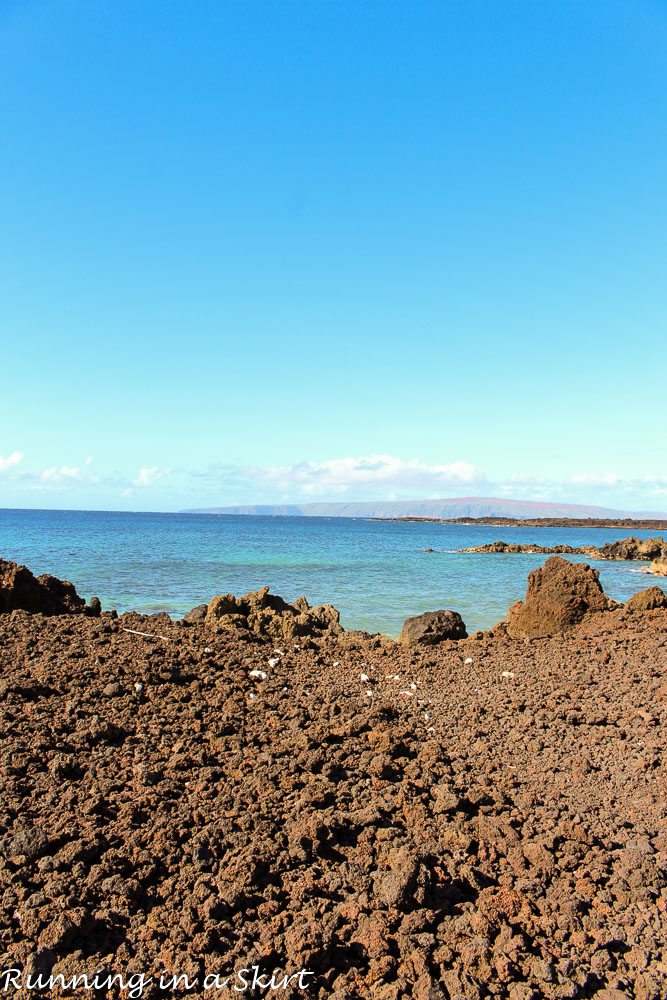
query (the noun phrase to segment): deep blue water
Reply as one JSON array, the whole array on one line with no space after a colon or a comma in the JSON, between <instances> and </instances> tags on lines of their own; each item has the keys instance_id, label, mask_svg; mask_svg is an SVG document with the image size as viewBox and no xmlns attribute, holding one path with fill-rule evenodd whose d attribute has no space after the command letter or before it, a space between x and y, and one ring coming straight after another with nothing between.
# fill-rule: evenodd
<instances>
[{"instance_id":1,"label":"deep blue water","mask_svg":"<svg viewBox=\"0 0 667 1000\"><path fill-rule=\"evenodd\" d=\"M151 611L164 610L177 617L219 593L241 594L269 583L271 590L290 601L304 593L311 603L331 603L340 610L342 625L397 636L406 617L439 608L459 610L470 631L486 628L503 618L513 601L525 595L527 574L548 557L541 555L464 554L447 551L498 540L543 544L600 545L628 535L627 530L489 527L410 522L381 522L342 518L231 516L151 513L92 512L0 509L0 557L24 563L37 575L47 572L73 582L83 597L99 596L105 609ZM594 562L607 595L622 601L651 582L638 572L646 563ZM427 546L440 551L431 554L419 551ZM639 537L650 537L650 532L634 531Z\"/></svg>"}]
</instances>

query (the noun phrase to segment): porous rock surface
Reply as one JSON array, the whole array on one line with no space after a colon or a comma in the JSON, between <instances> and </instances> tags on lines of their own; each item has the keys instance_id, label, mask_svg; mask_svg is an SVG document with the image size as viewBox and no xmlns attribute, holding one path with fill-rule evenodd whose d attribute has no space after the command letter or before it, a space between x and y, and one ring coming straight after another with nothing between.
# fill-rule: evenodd
<instances>
[{"instance_id":1,"label":"porous rock surface","mask_svg":"<svg viewBox=\"0 0 667 1000\"><path fill-rule=\"evenodd\" d=\"M667 557L663 556L652 561L650 568L650 573L654 575L663 576L667 576Z\"/></svg>"},{"instance_id":2,"label":"porous rock surface","mask_svg":"<svg viewBox=\"0 0 667 1000\"><path fill-rule=\"evenodd\" d=\"M569 562L554 554L543 565L529 574L526 600L516 602L510 609L506 621L507 634L513 638L531 638L549 636L568 630L583 620L588 613L608 611L609 603L600 585L598 572L587 564Z\"/></svg>"},{"instance_id":3,"label":"porous rock surface","mask_svg":"<svg viewBox=\"0 0 667 1000\"><path fill-rule=\"evenodd\" d=\"M494 542L457 550L462 553L515 553L538 554L586 554L594 556L600 551L593 546L585 546L575 547L565 544L561 544L553 546L542 546L535 543L509 543L501 541Z\"/></svg>"},{"instance_id":4,"label":"porous rock surface","mask_svg":"<svg viewBox=\"0 0 667 1000\"><path fill-rule=\"evenodd\" d=\"M18 609L50 615L84 612L86 601L79 597L73 584L58 579L48 574L41 575L37 579L27 567L8 560L0 559L0 613Z\"/></svg>"},{"instance_id":5,"label":"porous rock surface","mask_svg":"<svg viewBox=\"0 0 667 1000\"><path fill-rule=\"evenodd\" d=\"M603 559L636 560L652 560L665 555L666 546L662 537L657 538L641 539L633 536L628 538L611 543L607 543L599 549L599 557Z\"/></svg>"},{"instance_id":6,"label":"porous rock surface","mask_svg":"<svg viewBox=\"0 0 667 1000\"><path fill-rule=\"evenodd\" d=\"M332 637L342 634L343 630L339 620L339 612L330 604L310 607L305 597L300 597L291 605L278 596L269 593L269 586L238 598L231 594L217 596L211 600L205 618L205 625L218 631L235 631L240 629L279 640L290 639L302 636L311 638Z\"/></svg>"},{"instance_id":7,"label":"porous rock surface","mask_svg":"<svg viewBox=\"0 0 667 1000\"><path fill-rule=\"evenodd\" d=\"M411 617L406 620L399 638L399 642L405 645L434 645L449 639L463 639L467 637L466 627L459 613L451 610L438 610Z\"/></svg>"},{"instance_id":8,"label":"porous rock surface","mask_svg":"<svg viewBox=\"0 0 667 1000\"><path fill-rule=\"evenodd\" d=\"M661 589L656 586L652 586L634 595L627 601L625 606L626 610L633 613L654 610L660 608L667 608L667 597Z\"/></svg>"},{"instance_id":9,"label":"porous rock surface","mask_svg":"<svg viewBox=\"0 0 667 1000\"><path fill-rule=\"evenodd\" d=\"M633 536L600 546L587 545L574 547L566 544L551 546L542 546L535 543L510 543L499 541L457 550L463 553L515 553L538 554L585 554L594 559L610 560L646 561L664 558L667 552L667 546L662 538L640 539Z\"/></svg>"},{"instance_id":10,"label":"porous rock surface","mask_svg":"<svg viewBox=\"0 0 667 1000\"><path fill-rule=\"evenodd\" d=\"M260 965L262 972L312 970L305 997L413 1000L578 998L660 1000L667 988L667 778L664 753L667 728L667 609L630 614L621 609L593 615L562 636L517 642L500 629L466 640L416 648L370 640L351 650L328 638L316 649L271 641L247 629L219 631L210 623L179 625L163 617L70 615L48 619L21 611L0 615L0 966L74 975L97 971L185 974L199 981L189 995L206 998L237 994L200 988L204 975ZM167 995L154 983L142 994L151 1000ZM51 997L79 996L56 988ZM160 633L151 639L126 630Z\"/></svg>"}]
</instances>

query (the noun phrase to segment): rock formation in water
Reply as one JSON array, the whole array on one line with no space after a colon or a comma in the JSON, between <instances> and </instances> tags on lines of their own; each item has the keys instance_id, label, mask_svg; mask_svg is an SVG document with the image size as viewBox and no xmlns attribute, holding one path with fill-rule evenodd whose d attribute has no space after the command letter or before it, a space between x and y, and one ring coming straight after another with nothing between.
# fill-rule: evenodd
<instances>
[{"instance_id":1,"label":"rock formation in water","mask_svg":"<svg viewBox=\"0 0 667 1000\"><path fill-rule=\"evenodd\" d=\"M457 550L462 553L510 553L539 554L584 554L594 559L607 560L647 561L667 558L667 545L662 538L639 539L633 536L597 547L590 545L573 547L566 544L551 546L541 546L535 543L510 543L499 541Z\"/></svg>"},{"instance_id":2,"label":"rock formation in water","mask_svg":"<svg viewBox=\"0 0 667 1000\"><path fill-rule=\"evenodd\" d=\"M640 539L633 536L628 538L606 544L597 550L599 554L597 558L613 560L628 560L645 561L657 559L665 555L667 547L662 537L658 538Z\"/></svg>"},{"instance_id":3,"label":"rock formation in water","mask_svg":"<svg viewBox=\"0 0 667 1000\"><path fill-rule=\"evenodd\" d=\"M502 541L493 542L468 548L459 549L458 552L465 553L511 553L540 554L584 554L594 557L599 551L596 547L592 546L573 547L566 544L551 546L541 546L535 543L509 543Z\"/></svg>"}]
</instances>

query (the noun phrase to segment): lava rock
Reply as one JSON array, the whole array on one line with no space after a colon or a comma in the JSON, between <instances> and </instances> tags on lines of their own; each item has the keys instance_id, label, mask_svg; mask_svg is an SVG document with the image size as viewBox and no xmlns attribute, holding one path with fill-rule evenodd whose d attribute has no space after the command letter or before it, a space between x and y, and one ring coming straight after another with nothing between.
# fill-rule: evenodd
<instances>
[{"instance_id":1,"label":"lava rock","mask_svg":"<svg viewBox=\"0 0 667 1000\"><path fill-rule=\"evenodd\" d=\"M398 641L404 645L412 645L431 646L446 640L467 638L466 626L461 617L457 612L450 610L440 610L428 612L406 619Z\"/></svg>"},{"instance_id":2,"label":"lava rock","mask_svg":"<svg viewBox=\"0 0 667 1000\"><path fill-rule=\"evenodd\" d=\"M195 607L183 617L183 621L188 624L196 624L201 623L205 620L208 609L208 605L202 604Z\"/></svg>"},{"instance_id":3,"label":"lava rock","mask_svg":"<svg viewBox=\"0 0 667 1000\"><path fill-rule=\"evenodd\" d=\"M21 610L48 615L54 615L74 613L83 613L86 601L78 595L73 584L47 574L36 578L27 567L0 558L0 612L10 612L14 610Z\"/></svg>"},{"instance_id":4,"label":"lava rock","mask_svg":"<svg viewBox=\"0 0 667 1000\"><path fill-rule=\"evenodd\" d=\"M298 637L331 638L343 634L339 613L331 604L309 607L306 598L298 598L292 606L278 596L269 593L269 586L237 598L231 594L214 597L208 606L204 623L209 627L222 632L244 629L256 634L279 640L287 640Z\"/></svg>"},{"instance_id":5,"label":"lava rock","mask_svg":"<svg viewBox=\"0 0 667 1000\"><path fill-rule=\"evenodd\" d=\"M539 568L530 573L525 603L518 601L512 606L506 619L507 634L513 638L531 638L546 637L574 628L588 613L607 611L610 606L599 582L599 573L587 564L570 562L558 556L552 556Z\"/></svg>"},{"instance_id":6,"label":"lava rock","mask_svg":"<svg viewBox=\"0 0 667 1000\"><path fill-rule=\"evenodd\" d=\"M115 975L160 970L194 977L257 965L262 975L308 969L307 1000L445 1000L456 996L542 1000L666 996L667 895L664 740L667 717L667 607L632 615L623 608L590 615L566 633L525 642L509 638L504 627L485 633L465 652L459 642L411 646L359 635L350 647L337 635L286 643L247 630L247 621L298 620L310 610L260 593L251 601L232 599L244 629L176 628L139 614L93 619L84 614L47 617L21 610L0 615L0 877L2 897L0 967L70 977L98 969ZM145 1000L164 994L154 983L144 991Z\"/></svg>"},{"instance_id":7,"label":"lava rock","mask_svg":"<svg viewBox=\"0 0 667 1000\"><path fill-rule=\"evenodd\" d=\"M592 546L574 547L564 544L549 547L539 545L535 543L509 543L501 541L494 542L457 550L463 553L501 553L548 554L587 554L593 556L599 551Z\"/></svg>"},{"instance_id":8,"label":"lava rock","mask_svg":"<svg viewBox=\"0 0 667 1000\"><path fill-rule=\"evenodd\" d=\"M658 609L667 607L667 597L661 589L656 586L652 586L641 591L631 597L627 602L625 606L626 610L632 612L640 612Z\"/></svg>"},{"instance_id":9,"label":"lava rock","mask_svg":"<svg viewBox=\"0 0 667 1000\"><path fill-rule=\"evenodd\" d=\"M664 557L667 548L662 537L658 538L641 539L634 537L630 537L611 543L607 543L599 549L600 558L620 560L650 560Z\"/></svg>"},{"instance_id":10,"label":"lava rock","mask_svg":"<svg viewBox=\"0 0 667 1000\"><path fill-rule=\"evenodd\" d=\"M667 556L663 556L653 560L650 566L650 573L654 575L667 576Z\"/></svg>"},{"instance_id":11,"label":"lava rock","mask_svg":"<svg viewBox=\"0 0 667 1000\"><path fill-rule=\"evenodd\" d=\"M33 860L44 854L49 844L48 838L38 829L34 827L29 827L21 830L13 836L6 837L0 845L1 850L5 857L24 856L30 860Z\"/></svg>"}]
</instances>

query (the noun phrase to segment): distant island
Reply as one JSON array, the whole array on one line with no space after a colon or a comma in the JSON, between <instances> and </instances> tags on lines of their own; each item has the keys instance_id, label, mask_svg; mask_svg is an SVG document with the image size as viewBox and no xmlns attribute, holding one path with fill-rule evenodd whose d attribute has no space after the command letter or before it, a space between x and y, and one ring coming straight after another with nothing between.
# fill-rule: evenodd
<instances>
[{"instance_id":1,"label":"distant island","mask_svg":"<svg viewBox=\"0 0 667 1000\"><path fill-rule=\"evenodd\" d=\"M652 521L647 527L654 529L662 526L652 522L667 520L667 513L663 511L632 511L576 504L483 497L459 497L446 499L369 501L313 502L300 504L248 505L198 508L185 510L180 513L227 515L339 517L387 520L417 520L468 523L487 523L500 526L515 524L545 526L545 520L559 519L568 522L564 526L580 526L575 521L586 527L598 526L611 527L616 525L639 528L637 520ZM614 523L593 525L594 521L601 522L610 520Z\"/></svg>"},{"instance_id":2,"label":"distant island","mask_svg":"<svg viewBox=\"0 0 667 1000\"><path fill-rule=\"evenodd\" d=\"M625 518L552 518L548 517L523 519L500 517L484 517L476 518L468 517L450 518L399 517L395 518L368 518L368 520L428 523L442 523L507 527L507 526L520 527L611 528L631 528L637 530L667 530L667 519ZM474 551L465 549L459 551Z\"/></svg>"}]
</instances>

